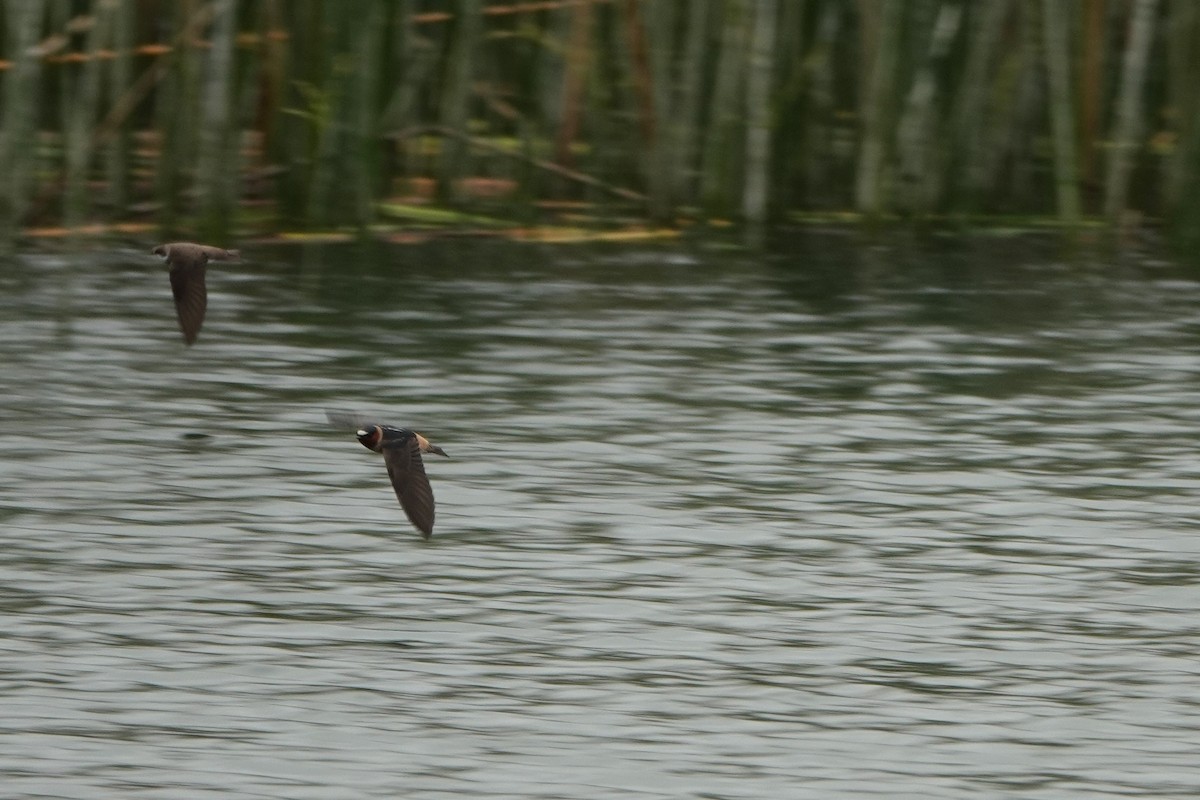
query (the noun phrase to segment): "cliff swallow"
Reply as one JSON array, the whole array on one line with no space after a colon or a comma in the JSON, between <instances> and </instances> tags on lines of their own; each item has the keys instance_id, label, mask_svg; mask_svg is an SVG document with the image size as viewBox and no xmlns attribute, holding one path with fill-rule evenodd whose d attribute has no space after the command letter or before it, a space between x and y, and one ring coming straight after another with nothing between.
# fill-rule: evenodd
<instances>
[{"instance_id":1,"label":"cliff swallow","mask_svg":"<svg viewBox=\"0 0 1200 800\"><path fill-rule=\"evenodd\" d=\"M359 442L368 449L383 455L390 480L400 504L410 522L427 539L431 536L434 522L435 504L431 486L424 469L421 453L431 453L448 457L444 451L420 434L408 429L366 422L360 417L327 410L328 421L336 427L354 429Z\"/></svg>"},{"instance_id":2,"label":"cliff swallow","mask_svg":"<svg viewBox=\"0 0 1200 800\"><path fill-rule=\"evenodd\" d=\"M206 245L184 242L161 244L153 249L153 254L158 255L169 265L171 286L180 326L186 343L189 347L195 341L204 319L207 300L205 276L207 262L214 260L225 261L241 258L238 250L226 250Z\"/></svg>"}]
</instances>

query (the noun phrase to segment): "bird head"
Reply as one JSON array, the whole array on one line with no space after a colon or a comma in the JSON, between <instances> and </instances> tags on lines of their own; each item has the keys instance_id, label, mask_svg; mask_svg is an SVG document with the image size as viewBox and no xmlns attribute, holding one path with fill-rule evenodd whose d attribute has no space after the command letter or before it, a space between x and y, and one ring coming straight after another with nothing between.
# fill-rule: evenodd
<instances>
[{"instance_id":1,"label":"bird head","mask_svg":"<svg viewBox=\"0 0 1200 800\"><path fill-rule=\"evenodd\" d=\"M367 448L380 453L380 446L383 430L377 425L372 425L356 431L356 435L361 444Z\"/></svg>"}]
</instances>

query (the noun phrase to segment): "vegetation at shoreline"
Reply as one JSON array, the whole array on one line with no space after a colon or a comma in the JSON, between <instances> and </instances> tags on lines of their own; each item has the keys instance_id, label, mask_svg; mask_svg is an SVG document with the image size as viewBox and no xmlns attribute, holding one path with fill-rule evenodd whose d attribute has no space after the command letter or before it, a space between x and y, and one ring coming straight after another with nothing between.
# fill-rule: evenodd
<instances>
[{"instance_id":1,"label":"vegetation at shoreline","mask_svg":"<svg viewBox=\"0 0 1200 800\"><path fill-rule=\"evenodd\" d=\"M850 214L856 219L1040 218L1071 226L1099 221L1120 229L1162 219L1184 240L1200 240L1200 98L1190 84L1200 72L1200 7L1188 0L861 0L541 0L525 2L371 0L13 0L0 19L0 243L30 232L147 226L221 240L235 232L319 231L391 232L435 228L556 234L602 230L649 236L699 222L733 220L753 232L779 221Z\"/></svg>"}]
</instances>

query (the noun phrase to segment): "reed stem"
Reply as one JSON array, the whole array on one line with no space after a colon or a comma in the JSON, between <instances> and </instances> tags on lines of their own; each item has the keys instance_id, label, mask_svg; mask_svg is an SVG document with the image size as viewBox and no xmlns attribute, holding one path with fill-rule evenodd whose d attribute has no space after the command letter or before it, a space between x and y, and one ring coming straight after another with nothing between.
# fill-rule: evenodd
<instances>
[{"instance_id":1,"label":"reed stem","mask_svg":"<svg viewBox=\"0 0 1200 800\"><path fill-rule=\"evenodd\" d=\"M1059 0L1041 0L1043 18L1044 52L1049 79L1049 95L1054 157L1054 170L1058 212L1061 218L1069 224L1076 224L1082 216L1079 191L1074 104L1070 92L1070 44L1065 4Z\"/></svg>"},{"instance_id":2,"label":"reed stem","mask_svg":"<svg viewBox=\"0 0 1200 800\"><path fill-rule=\"evenodd\" d=\"M1181 231L1200 199L1200 105L1193 88L1200 75L1200 13L1186 0L855 0L455 0L450 4L410 0L0 0L0 247L29 225L151 219L166 228L225 240L242 224L373 228L379 207L400 192L411 200L477 207L521 223L574 202L594 226L732 216L743 220L753 240L771 220L804 210L856 211L865 216L1048 213L1071 225L1100 210L1114 226L1149 215L1172 220Z\"/></svg>"},{"instance_id":3,"label":"reed stem","mask_svg":"<svg viewBox=\"0 0 1200 800\"><path fill-rule=\"evenodd\" d=\"M763 230L767 218L770 184L771 130L772 126L771 89L777 31L778 11L776 0L756 0L755 4L746 87L747 121L746 151L745 155L746 171L742 205L743 215L748 223L751 243L759 247L763 241Z\"/></svg>"},{"instance_id":4,"label":"reed stem","mask_svg":"<svg viewBox=\"0 0 1200 800\"><path fill-rule=\"evenodd\" d=\"M856 208L869 215L876 215L885 210L889 132L894 114L894 105L896 72L899 61L903 0L879 0L880 16L876 29L876 43L861 111L863 130L856 186Z\"/></svg>"},{"instance_id":5,"label":"reed stem","mask_svg":"<svg viewBox=\"0 0 1200 800\"><path fill-rule=\"evenodd\" d=\"M1143 121L1143 97L1150 44L1154 30L1154 23L1158 8L1158 0L1135 0L1129 28L1129 40L1125 49L1118 95L1117 112L1112 146L1109 152L1108 177L1105 200L1105 214L1111 221L1119 223L1126 206L1130 175L1137 150Z\"/></svg>"}]
</instances>

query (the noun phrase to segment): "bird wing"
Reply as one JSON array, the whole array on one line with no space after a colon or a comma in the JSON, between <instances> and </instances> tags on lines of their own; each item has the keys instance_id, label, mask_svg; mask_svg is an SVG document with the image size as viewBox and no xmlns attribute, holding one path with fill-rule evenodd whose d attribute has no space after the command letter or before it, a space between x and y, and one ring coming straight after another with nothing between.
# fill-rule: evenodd
<instances>
[{"instance_id":1,"label":"bird wing","mask_svg":"<svg viewBox=\"0 0 1200 800\"><path fill-rule=\"evenodd\" d=\"M173 253L170 264L170 281L180 327L187 344L191 345L195 340L203 323L206 311L207 297L205 282L205 263L202 257L194 257L190 254L179 255Z\"/></svg>"},{"instance_id":2,"label":"bird wing","mask_svg":"<svg viewBox=\"0 0 1200 800\"><path fill-rule=\"evenodd\" d=\"M236 250L228 250L207 245L194 245L194 247L203 253L209 260L228 261L236 260L240 259L240 251Z\"/></svg>"},{"instance_id":3,"label":"bird wing","mask_svg":"<svg viewBox=\"0 0 1200 800\"><path fill-rule=\"evenodd\" d=\"M418 442L414 435L403 440L385 443L383 453L389 476L401 506L409 520L422 534L427 539L431 536L434 522L435 504L431 486L424 469Z\"/></svg>"}]
</instances>

